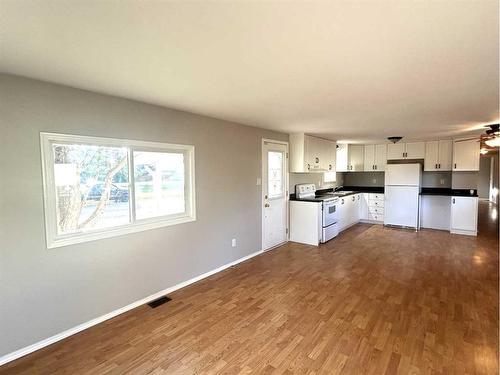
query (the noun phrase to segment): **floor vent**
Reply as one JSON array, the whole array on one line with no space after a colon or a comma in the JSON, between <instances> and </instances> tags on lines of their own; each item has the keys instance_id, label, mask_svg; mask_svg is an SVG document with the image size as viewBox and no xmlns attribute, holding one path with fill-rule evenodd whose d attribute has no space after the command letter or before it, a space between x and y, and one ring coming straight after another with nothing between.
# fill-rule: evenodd
<instances>
[{"instance_id":1,"label":"floor vent","mask_svg":"<svg viewBox=\"0 0 500 375\"><path fill-rule=\"evenodd\" d=\"M153 301L147 304L152 308L155 308L172 300L170 299L172 298L166 297L168 296L164 296L160 298Z\"/></svg>"}]
</instances>

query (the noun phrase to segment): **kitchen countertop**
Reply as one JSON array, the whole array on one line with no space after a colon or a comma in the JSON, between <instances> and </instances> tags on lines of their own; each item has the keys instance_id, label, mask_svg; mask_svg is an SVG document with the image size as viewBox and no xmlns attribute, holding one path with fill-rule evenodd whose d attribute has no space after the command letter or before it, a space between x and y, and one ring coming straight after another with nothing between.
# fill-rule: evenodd
<instances>
[{"instance_id":1,"label":"kitchen countertop","mask_svg":"<svg viewBox=\"0 0 500 375\"><path fill-rule=\"evenodd\" d=\"M340 192L345 191L349 191L350 193L337 197L342 198L351 195L361 193L373 193L384 194L384 187L372 187L350 186L345 186L335 191ZM320 189L316 191L316 198L297 199L295 194L290 194L290 200L293 201L318 202L322 202L323 199L321 197L326 194L334 192L333 187L328 189Z\"/></svg>"},{"instance_id":2,"label":"kitchen countertop","mask_svg":"<svg viewBox=\"0 0 500 375\"><path fill-rule=\"evenodd\" d=\"M457 196L474 197L478 197L477 190L475 189L462 189L440 188L427 188L423 187L421 191L420 195L424 195L445 196ZM474 192L472 195L469 190L473 190Z\"/></svg>"}]
</instances>

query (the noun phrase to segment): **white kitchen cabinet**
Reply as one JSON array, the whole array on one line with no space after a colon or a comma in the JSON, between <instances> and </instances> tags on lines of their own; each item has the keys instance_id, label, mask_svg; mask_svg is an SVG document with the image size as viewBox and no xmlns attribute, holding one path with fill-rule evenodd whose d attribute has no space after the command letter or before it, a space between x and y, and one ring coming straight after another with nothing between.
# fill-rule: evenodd
<instances>
[{"instance_id":1,"label":"white kitchen cabinet","mask_svg":"<svg viewBox=\"0 0 500 375\"><path fill-rule=\"evenodd\" d=\"M450 171L452 166L452 140L440 140L438 141L434 141L426 142L425 148L424 171Z\"/></svg>"},{"instance_id":2,"label":"white kitchen cabinet","mask_svg":"<svg viewBox=\"0 0 500 375\"><path fill-rule=\"evenodd\" d=\"M476 197L453 196L451 199L451 205L450 232L456 234L477 235L478 200L478 198Z\"/></svg>"},{"instance_id":3,"label":"white kitchen cabinet","mask_svg":"<svg viewBox=\"0 0 500 375\"><path fill-rule=\"evenodd\" d=\"M425 157L425 142L408 142L405 144L406 150L405 159L424 159Z\"/></svg>"},{"instance_id":4,"label":"white kitchen cabinet","mask_svg":"<svg viewBox=\"0 0 500 375\"><path fill-rule=\"evenodd\" d=\"M404 158L405 150L405 144L403 143L389 143L387 146L387 159L390 160L395 160L402 159Z\"/></svg>"},{"instance_id":5,"label":"white kitchen cabinet","mask_svg":"<svg viewBox=\"0 0 500 375\"><path fill-rule=\"evenodd\" d=\"M375 145L364 145L364 171L384 171L387 163L387 144L379 144Z\"/></svg>"},{"instance_id":6,"label":"white kitchen cabinet","mask_svg":"<svg viewBox=\"0 0 500 375\"><path fill-rule=\"evenodd\" d=\"M375 223L382 223L384 219L384 194L376 193L363 193L360 210L360 220L364 222Z\"/></svg>"},{"instance_id":7,"label":"white kitchen cabinet","mask_svg":"<svg viewBox=\"0 0 500 375\"><path fill-rule=\"evenodd\" d=\"M364 171L371 171L375 170L375 145L365 145L364 148Z\"/></svg>"},{"instance_id":8,"label":"white kitchen cabinet","mask_svg":"<svg viewBox=\"0 0 500 375\"><path fill-rule=\"evenodd\" d=\"M453 171L479 171L480 151L480 143L478 139L465 139L461 140L453 140Z\"/></svg>"},{"instance_id":9,"label":"white kitchen cabinet","mask_svg":"<svg viewBox=\"0 0 500 375\"><path fill-rule=\"evenodd\" d=\"M364 157L364 145L339 144L337 148L337 171L344 172L363 171Z\"/></svg>"},{"instance_id":10,"label":"white kitchen cabinet","mask_svg":"<svg viewBox=\"0 0 500 375\"><path fill-rule=\"evenodd\" d=\"M387 160L413 159L425 159L425 142L410 142L404 143L400 142L394 144L392 143L387 145Z\"/></svg>"},{"instance_id":11,"label":"white kitchen cabinet","mask_svg":"<svg viewBox=\"0 0 500 375\"><path fill-rule=\"evenodd\" d=\"M335 171L336 146L336 142L306 135L302 133L298 133L294 134L290 134L289 140L290 142L290 172L295 173L320 172Z\"/></svg>"},{"instance_id":12,"label":"white kitchen cabinet","mask_svg":"<svg viewBox=\"0 0 500 375\"><path fill-rule=\"evenodd\" d=\"M341 231L347 227L348 217L347 218L348 212L346 204L346 200L343 196L342 198L339 198L339 201L337 206L338 216L338 227L339 231Z\"/></svg>"}]
</instances>

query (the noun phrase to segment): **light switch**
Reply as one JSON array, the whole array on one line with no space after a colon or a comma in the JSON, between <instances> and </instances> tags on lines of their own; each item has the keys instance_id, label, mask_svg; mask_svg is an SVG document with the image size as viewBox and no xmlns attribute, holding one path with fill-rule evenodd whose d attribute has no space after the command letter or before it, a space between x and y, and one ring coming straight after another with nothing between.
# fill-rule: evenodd
<instances>
[{"instance_id":1,"label":"light switch","mask_svg":"<svg viewBox=\"0 0 500 375\"><path fill-rule=\"evenodd\" d=\"M261 184L261 178L257 178L256 181L256 186L260 186Z\"/></svg>"}]
</instances>

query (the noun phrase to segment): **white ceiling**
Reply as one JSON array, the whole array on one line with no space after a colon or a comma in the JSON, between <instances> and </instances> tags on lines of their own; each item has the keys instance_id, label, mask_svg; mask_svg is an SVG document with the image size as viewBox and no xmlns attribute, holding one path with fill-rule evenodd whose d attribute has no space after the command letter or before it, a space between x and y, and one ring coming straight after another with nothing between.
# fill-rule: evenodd
<instances>
[{"instance_id":1,"label":"white ceiling","mask_svg":"<svg viewBox=\"0 0 500 375\"><path fill-rule=\"evenodd\" d=\"M294 2L276 1L91 1L1 0L2 51L0 71L144 101L242 123L289 132L303 131L336 139L361 141L378 140L390 135L401 135L412 139L465 134L478 126L499 120L499 6L497 0L451 1L299 1Z\"/></svg>"}]
</instances>

